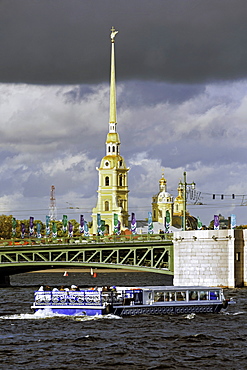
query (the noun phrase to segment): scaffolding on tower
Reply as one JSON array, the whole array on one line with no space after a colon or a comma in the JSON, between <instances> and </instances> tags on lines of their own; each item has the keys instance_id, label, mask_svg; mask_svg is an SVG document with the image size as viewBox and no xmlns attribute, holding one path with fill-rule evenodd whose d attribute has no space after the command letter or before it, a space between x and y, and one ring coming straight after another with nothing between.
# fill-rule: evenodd
<instances>
[{"instance_id":1,"label":"scaffolding on tower","mask_svg":"<svg viewBox=\"0 0 247 370\"><path fill-rule=\"evenodd\" d=\"M55 186L53 185L51 186L50 199L50 204L49 211L50 221L56 221L57 217L56 201L55 194Z\"/></svg>"}]
</instances>

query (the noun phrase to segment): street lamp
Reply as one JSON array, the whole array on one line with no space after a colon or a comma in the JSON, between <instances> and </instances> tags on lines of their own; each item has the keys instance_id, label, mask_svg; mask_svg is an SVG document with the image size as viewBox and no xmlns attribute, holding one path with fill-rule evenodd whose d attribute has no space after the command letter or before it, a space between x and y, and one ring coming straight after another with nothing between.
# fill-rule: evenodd
<instances>
[{"instance_id":1,"label":"street lamp","mask_svg":"<svg viewBox=\"0 0 247 370\"><path fill-rule=\"evenodd\" d=\"M184 179L183 188L184 192L183 197L183 231L186 231L186 213L187 197L187 186L191 186L191 189L194 190L196 184L194 182L190 183L187 183L186 180L186 172L184 172Z\"/></svg>"}]
</instances>

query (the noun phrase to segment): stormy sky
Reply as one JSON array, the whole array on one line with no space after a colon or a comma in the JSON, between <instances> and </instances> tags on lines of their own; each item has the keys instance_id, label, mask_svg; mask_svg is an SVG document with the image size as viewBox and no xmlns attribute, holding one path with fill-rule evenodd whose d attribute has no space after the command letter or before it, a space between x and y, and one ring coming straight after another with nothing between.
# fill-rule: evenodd
<instances>
[{"instance_id":1,"label":"stormy sky","mask_svg":"<svg viewBox=\"0 0 247 370\"><path fill-rule=\"evenodd\" d=\"M178 183L186 170L187 181L196 183L197 199L188 199L188 207L193 216L199 216L204 224L208 225L214 214L220 213L226 217L233 213L237 215L237 224L247 224L247 180L246 149L247 129L247 0L151 0L112 1L104 0L0 0L0 214L11 214L20 219L34 217L44 220L49 211L50 186L55 184L58 218L65 214L78 220L81 213L89 222L92 208L96 205L98 178L96 167L105 153L105 139L108 131L109 109L110 31L112 24L120 32L116 37L117 111L122 154L129 168L129 210L136 213L137 218L145 218L151 209L152 196L158 192L158 181L164 169L168 192L176 196Z\"/></svg>"}]
</instances>

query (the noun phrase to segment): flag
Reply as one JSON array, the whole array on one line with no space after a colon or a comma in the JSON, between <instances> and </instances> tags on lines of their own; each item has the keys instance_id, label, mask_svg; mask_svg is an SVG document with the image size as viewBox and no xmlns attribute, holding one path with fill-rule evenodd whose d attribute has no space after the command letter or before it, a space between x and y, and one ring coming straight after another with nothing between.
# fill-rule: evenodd
<instances>
[{"instance_id":1,"label":"flag","mask_svg":"<svg viewBox=\"0 0 247 370\"><path fill-rule=\"evenodd\" d=\"M152 216L152 212L148 212L148 234L153 234L153 227Z\"/></svg>"},{"instance_id":2,"label":"flag","mask_svg":"<svg viewBox=\"0 0 247 370\"><path fill-rule=\"evenodd\" d=\"M219 230L219 216L218 215L214 215L214 230Z\"/></svg>"},{"instance_id":3,"label":"flag","mask_svg":"<svg viewBox=\"0 0 247 370\"><path fill-rule=\"evenodd\" d=\"M119 219L118 222L118 229L117 234L120 235L121 231L121 223Z\"/></svg>"},{"instance_id":4,"label":"flag","mask_svg":"<svg viewBox=\"0 0 247 370\"><path fill-rule=\"evenodd\" d=\"M231 229L235 229L236 227L236 215L235 214L231 214Z\"/></svg>"},{"instance_id":5,"label":"flag","mask_svg":"<svg viewBox=\"0 0 247 370\"><path fill-rule=\"evenodd\" d=\"M131 216L131 230L132 234L136 234L136 222L135 213L132 213Z\"/></svg>"},{"instance_id":6,"label":"flag","mask_svg":"<svg viewBox=\"0 0 247 370\"><path fill-rule=\"evenodd\" d=\"M202 229L202 223L199 217L197 217L197 229L200 230Z\"/></svg>"},{"instance_id":7,"label":"flag","mask_svg":"<svg viewBox=\"0 0 247 370\"><path fill-rule=\"evenodd\" d=\"M79 229L80 233L84 233L84 217L82 214L80 217L80 224Z\"/></svg>"},{"instance_id":8,"label":"flag","mask_svg":"<svg viewBox=\"0 0 247 370\"><path fill-rule=\"evenodd\" d=\"M166 210L165 225L165 233L169 233L170 221L170 214L169 210Z\"/></svg>"},{"instance_id":9,"label":"flag","mask_svg":"<svg viewBox=\"0 0 247 370\"><path fill-rule=\"evenodd\" d=\"M101 235L104 236L105 228L105 221L103 220L101 220Z\"/></svg>"},{"instance_id":10,"label":"flag","mask_svg":"<svg viewBox=\"0 0 247 370\"><path fill-rule=\"evenodd\" d=\"M34 217L30 217L29 224L29 230L30 238L34 233Z\"/></svg>"},{"instance_id":11,"label":"flag","mask_svg":"<svg viewBox=\"0 0 247 370\"><path fill-rule=\"evenodd\" d=\"M97 214L97 235L100 236L102 235L101 223L102 223L101 219L101 215L99 214Z\"/></svg>"},{"instance_id":12,"label":"flag","mask_svg":"<svg viewBox=\"0 0 247 370\"><path fill-rule=\"evenodd\" d=\"M23 223L21 223L21 238L24 238L25 234L25 224Z\"/></svg>"},{"instance_id":13,"label":"flag","mask_svg":"<svg viewBox=\"0 0 247 370\"><path fill-rule=\"evenodd\" d=\"M68 218L67 215L63 215L62 223L63 225L63 232L66 233L67 231Z\"/></svg>"},{"instance_id":14,"label":"flag","mask_svg":"<svg viewBox=\"0 0 247 370\"><path fill-rule=\"evenodd\" d=\"M49 226L50 220L50 216L46 216L46 235L49 236L50 232L50 224Z\"/></svg>"},{"instance_id":15,"label":"flag","mask_svg":"<svg viewBox=\"0 0 247 370\"><path fill-rule=\"evenodd\" d=\"M117 234L118 236L119 232L119 225L118 214L114 214L114 234Z\"/></svg>"},{"instance_id":16,"label":"flag","mask_svg":"<svg viewBox=\"0 0 247 370\"><path fill-rule=\"evenodd\" d=\"M12 235L15 236L16 234L16 220L13 216L12 221Z\"/></svg>"},{"instance_id":17,"label":"flag","mask_svg":"<svg viewBox=\"0 0 247 370\"><path fill-rule=\"evenodd\" d=\"M52 224L52 232L53 238L56 238L57 236L57 226L55 221L53 221Z\"/></svg>"},{"instance_id":18,"label":"flag","mask_svg":"<svg viewBox=\"0 0 247 370\"><path fill-rule=\"evenodd\" d=\"M69 235L67 236L72 237L73 237L73 226L71 222L69 222Z\"/></svg>"},{"instance_id":19,"label":"flag","mask_svg":"<svg viewBox=\"0 0 247 370\"><path fill-rule=\"evenodd\" d=\"M37 223L37 238L41 238L41 224L39 223Z\"/></svg>"},{"instance_id":20,"label":"flag","mask_svg":"<svg viewBox=\"0 0 247 370\"><path fill-rule=\"evenodd\" d=\"M84 236L88 237L89 235L89 231L87 221L84 220Z\"/></svg>"}]
</instances>

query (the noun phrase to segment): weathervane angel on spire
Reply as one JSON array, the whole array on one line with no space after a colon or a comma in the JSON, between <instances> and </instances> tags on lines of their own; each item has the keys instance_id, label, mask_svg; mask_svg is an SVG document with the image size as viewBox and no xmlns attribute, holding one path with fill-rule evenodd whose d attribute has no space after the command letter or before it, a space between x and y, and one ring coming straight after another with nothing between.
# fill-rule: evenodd
<instances>
[{"instance_id":1,"label":"weathervane angel on spire","mask_svg":"<svg viewBox=\"0 0 247 370\"><path fill-rule=\"evenodd\" d=\"M110 37L111 37L112 42L114 42L115 37L118 32L118 31L115 30L114 26L112 26L111 31Z\"/></svg>"}]
</instances>

